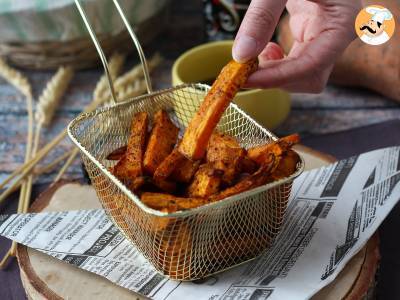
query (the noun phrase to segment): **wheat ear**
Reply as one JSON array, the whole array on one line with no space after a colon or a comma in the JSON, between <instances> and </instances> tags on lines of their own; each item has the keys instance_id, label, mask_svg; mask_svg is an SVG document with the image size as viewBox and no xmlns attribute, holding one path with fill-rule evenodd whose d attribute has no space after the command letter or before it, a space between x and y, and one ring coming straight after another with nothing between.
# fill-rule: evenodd
<instances>
[{"instance_id":1,"label":"wheat ear","mask_svg":"<svg viewBox=\"0 0 400 300\"><path fill-rule=\"evenodd\" d=\"M47 84L42 93L37 104L35 118L37 124L33 143L32 156L36 155L39 146L41 130L43 126L49 126L58 107L61 99L65 92L73 76L74 72L71 67L60 67L56 73ZM33 178L32 173L27 179L22 207L23 212L27 211L29 204L32 190Z\"/></svg>"},{"instance_id":2,"label":"wheat ear","mask_svg":"<svg viewBox=\"0 0 400 300\"><path fill-rule=\"evenodd\" d=\"M122 89L123 89L134 81L144 76L142 66L143 65L139 64L135 66L130 70L123 75L116 79L114 85L115 90ZM159 53L156 53L148 62L148 71L150 72L161 63L162 59L162 58Z\"/></svg>"},{"instance_id":3,"label":"wheat ear","mask_svg":"<svg viewBox=\"0 0 400 300\"><path fill-rule=\"evenodd\" d=\"M97 107L104 104L107 100L105 97L109 91L109 85L107 75L103 74L97 83L93 93L93 99L91 105ZM111 57L108 66L110 75L112 80L115 80L122 69L125 61L125 55L120 54L115 52ZM78 149L74 149L56 176L54 181L56 182L60 180L74 160L79 153Z\"/></svg>"},{"instance_id":4,"label":"wheat ear","mask_svg":"<svg viewBox=\"0 0 400 300\"><path fill-rule=\"evenodd\" d=\"M13 68L9 66L0 58L0 75L11 84L16 88L26 97L26 101L28 118L28 129L26 149L25 158L25 163L29 161L31 156L32 149L33 131L33 102L32 97L31 86L27 78L18 71ZM4 268L8 260L11 256L15 256L16 248L16 244L17 243L13 242L10 249L3 258L0 263L0 269ZM23 202L26 192L27 188L25 182L22 183L18 206L18 212L23 212Z\"/></svg>"},{"instance_id":5,"label":"wheat ear","mask_svg":"<svg viewBox=\"0 0 400 300\"><path fill-rule=\"evenodd\" d=\"M27 78L18 71L8 65L7 64L4 60L0 58L0 75L17 89L27 98L32 98L31 86Z\"/></svg>"},{"instance_id":6,"label":"wheat ear","mask_svg":"<svg viewBox=\"0 0 400 300\"><path fill-rule=\"evenodd\" d=\"M118 76L121 71L125 61L125 55L115 52L117 53L112 54L108 64L110 76L113 81ZM93 99L100 98L104 96L107 92L109 90L108 81L106 74L103 74L97 83L93 93Z\"/></svg>"},{"instance_id":7,"label":"wheat ear","mask_svg":"<svg viewBox=\"0 0 400 300\"><path fill-rule=\"evenodd\" d=\"M47 84L38 100L35 117L36 122L42 124L42 126L49 126L51 122L55 112L59 105L60 100L64 94L73 76L74 72L71 67L60 67L54 76L50 80Z\"/></svg>"}]
</instances>

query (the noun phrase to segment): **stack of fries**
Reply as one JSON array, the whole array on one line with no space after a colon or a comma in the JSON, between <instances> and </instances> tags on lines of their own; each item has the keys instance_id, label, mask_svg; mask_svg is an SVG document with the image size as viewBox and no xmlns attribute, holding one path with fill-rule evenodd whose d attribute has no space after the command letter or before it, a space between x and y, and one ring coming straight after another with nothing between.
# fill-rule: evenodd
<instances>
[{"instance_id":1,"label":"stack of fries","mask_svg":"<svg viewBox=\"0 0 400 300\"><path fill-rule=\"evenodd\" d=\"M295 172L300 157L290 148L299 141L299 135L294 135L281 139L274 143L252 148L247 151L241 147L239 143L234 137L218 133L215 129L223 113L234 96L257 66L257 61L253 60L243 64L232 61L223 69L188 126L183 136L182 140L178 141L179 128L171 120L166 111L160 110L154 115L151 132L148 136L149 116L147 112L139 112L133 117L128 145L122 149L120 148L109 154L108 158L119 160L111 172L136 194L140 196L142 202L151 208L169 213L190 209L223 199L270 182L284 178Z\"/></svg>"},{"instance_id":2,"label":"stack of fries","mask_svg":"<svg viewBox=\"0 0 400 300\"><path fill-rule=\"evenodd\" d=\"M182 142L178 140L179 129L170 119L167 112L160 109L154 116L150 133L148 132L149 122L149 115L145 112L137 113L133 118L128 145L117 149L108 155L107 160L119 160L112 169L113 174L125 184L133 192L138 195L143 203L156 210L170 213L194 208L238 194L267 183L287 177L294 173L299 160L297 153L291 150L292 146L299 142L299 136L295 134L282 138L275 142L251 148L247 150L243 149L234 137L214 131L206 147L206 153L204 157L198 160L192 160L180 154L179 149Z\"/></svg>"}]
</instances>

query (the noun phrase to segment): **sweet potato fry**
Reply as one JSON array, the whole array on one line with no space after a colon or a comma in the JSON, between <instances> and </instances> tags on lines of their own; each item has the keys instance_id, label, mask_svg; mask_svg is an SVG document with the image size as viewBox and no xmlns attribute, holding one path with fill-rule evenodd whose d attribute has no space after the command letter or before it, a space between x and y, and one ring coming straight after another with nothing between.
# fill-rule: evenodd
<instances>
[{"instance_id":1,"label":"sweet potato fry","mask_svg":"<svg viewBox=\"0 0 400 300\"><path fill-rule=\"evenodd\" d=\"M298 154L294 151L292 150L288 150L286 154L284 154L277 167L271 175L273 181L288 177L296 171L296 167L298 162L299 162L299 158Z\"/></svg>"},{"instance_id":2,"label":"sweet potato fry","mask_svg":"<svg viewBox=\"0 0 400 300\"><path fill-rule=\"evenodd\" d=\"M214 168L213 164L205 164L200 166L199 170L195 173L194 180L188 188L188 197L198 197L202 198L207 197L216 193L217 193L221 184L222 180L223 171Z\"/></svg>"},{"instance_id":3,"label":"sweet potato fry","mask_svg":"<svg viewBox=\"0 0 400 300\"><path fill-rule=\"evenodd\" d=\"M209 197L210 202L215 202L234 195L244 192L251 189L262 185L268 182L268 181L271 176L271 172L276 168L276 164L275 159L271 154L269 163L262 165L255 173L251 175L246 177L233 186L226 189L216 194Z\"/></svg>"},{"instance_id":4,"label":"sweet potato fry","mask_svg":"<svg viewBox=\"0 0 400 300\"><path fill-rule=\"evenodd\" d=\"M176 190L177 186L175 182L165 179L156 178L154 179L153 177L153 184L162 190L169 193L173 193Z\"/></svg>"},{"instance_id":5,"label":"sweet potato fry","mask_svg":"<svg viewBox=\"0 0 400 300\"><path fill-rule=\"evenodd\" d=\"M186 158L185 158L181 164L177 168L176 167L172 173L170 178L174 181L184 183L189 183L198 169L200 165L201 161L192 161Z\"/></svg>"},{"instance_id":6,"label":"sweet potato fry","mask_svg":"<svg viewBox=\"0 0 400 300\"><path fill-rule=\"evenodd\" d=\"M126 145L112 151L112 152L107 155L106 159L109 160L120 160L125 153L127 149L127 147Z\"/></svg>"},{"instance_id":7,"label":"sweet potato fry","mask_svg":"<svg viewBox=\"0 0 400 300\"><path fill-rule=\"evenodd\" d=\"M207 148L207 156L206 156L208 161L214 161L220 159L220 153L221 149L226 148L224 147L237 148L241 148L239 142L233 137L232 136L215 131L211 136Z\"/></svg>"},{"instance_id":8,"label":"sweet potato fry","mask_svg":"<svg viewBox=\"0 0 400 300\"><path fill-rule=\"evenodd\" d=\"M277 156L281 156L285 152L289 150L293 145L298 143L300 139L298 134L293 134L280 139L275 142L255 147L252 148L247 151L249 158L259 164L261 164L268 158L271 153Z\"/></svg>"},{"instance_id":9,"label":"sweet potato fry","mask_svg":"<svg viewBox=\"0 0 400 300\"><path fill-rule=\"evenodd\" d=\"M251 73L255 71L258 65L257 58L244 63L238 63L232 60L224 67L201 104L198 110L187 127L183 137L182 142L179 146L179 151L191 160L198 160L202 159L205 153L207 145L211 135L219 121L223 113L238 91L244 84Z\"/></svg>"},{"instance_id":10,"label":"sweet potato fry","mask_svg":"<svg viewBox=\"0 0 400 300\"><path fill-rule=\"evenodd\" d=\"M143 216L142 209L137 206L132 202L127 203L126 200L122 208L124 217L123 219L127 225L130 230L136 230L140 228L140 230L157 232L162 231L166 229L170 222L171 218L167 217L152 216L144 215ZM160 210L164 212L167 212L167 210Z\"/></svg>"},{"instance_id":11,"label":"sweet potato fry","mask_svg":"<svg viewBox=\"0 0 400 300\"><path fill-rule=\"evenodd\" d=\"M240 172L250 174L254 173L257 169L257 163L256 163L250 159L246 154L241 161L239 166Z\"/></svg>"},{"instance_id":12,"label":"sweet potato fry","mask_svg":"<svg viewBox=\"0 0 400 300\"><path fill-rule=\"evenodd\" d=\"M152 176L157 168L166 157L170 154L173 149L176 142L179 131L179 128L174 125L169 118L167 112L160 110L154 115L153 126L148 142L146 150L144 156L143 163L144 171Z\"/></svg>"},{"instance_id":13,"label":"sweet potato fry","mask_svg":"<svg viewBox=\"0 0 400 300\"><path fill-rule=\"evenodd\" d=\"M177 148L176 148L172 150L172 151L162 162L157 168L154 173L153 177L155 181L158 181L167 180L168 178L178 166L182 164L186 159L184 155L179 152Z\"/></svg>"},{"instance_id":14,"label":"sweet potato fry","mask_svg":"<svg viewBox=\"0 0 400 300\"><path fill-rule=\"evenodd\" d=\"M171 213L176 211L185 210L197 207L203 205L207 203L207 199L197 198L192 198L194 197L188 198L178 197L168 194L160 193L156 193L144 192L141 197L141 201L148 206L156 210L166 211Z\"/></svg>"},{"instance_id":15,"label":"sweet potato fry","mask_svg":"<svg viewBox=\"0 0 400 300\"><path fill-rule=\"evenodd\" d=\"M143 174L142 158L143 158L147 132L148 122L148 114L144 112L140 112L135 115L132 122L131 129L131 133L128 141L127 150L118 163L114 166L113 171L114 175L121 179L128 179L132 180L139 176Z\"/></svg>"},{"instance_id":16,"label":"sweet potato fry","mask_svg":"<svg viewBox=\"0 0 400 300\"><path fill-rule=\"evenodd\" d=\"M216 169L223 171L223 175L222 180L226 185L231 185L239 173L240 171L240 164L245 156L245 150L241 148L239 144L236 139L228 135L219 133L213 133L208 144L206 157L208 162L213 164Z\"/></svg>"},{"instance_id":17,"label":"sweet potato fry","mask_svg":"<svg viewBox=\"0 0 400 300\"><path fill-rule=\"evenodd\" d=\"M128 179L128 180L124 182L132 191L136 192L147 182L147 178L143 176L139 176L131 180Z\"/></svg>"}]
</instances>

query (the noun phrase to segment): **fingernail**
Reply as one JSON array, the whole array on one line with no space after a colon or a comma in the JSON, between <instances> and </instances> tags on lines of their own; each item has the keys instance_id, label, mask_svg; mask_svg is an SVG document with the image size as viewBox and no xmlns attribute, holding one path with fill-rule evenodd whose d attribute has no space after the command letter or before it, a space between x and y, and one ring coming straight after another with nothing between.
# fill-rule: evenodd
<instances>
[{"instance_id":1,"label":"fingernail","mask_svg":"<svg viewBox=\"0 0 400 300\"><path fill-rule=\"evenodd\" d=\"M244 62L251 58L252 58L257 55L257 41L253 38L249 36L243 35L238 38L234 43L232 51L232 55L234 59L235 60L239 62Z\"/></svg>"}]
</instances>

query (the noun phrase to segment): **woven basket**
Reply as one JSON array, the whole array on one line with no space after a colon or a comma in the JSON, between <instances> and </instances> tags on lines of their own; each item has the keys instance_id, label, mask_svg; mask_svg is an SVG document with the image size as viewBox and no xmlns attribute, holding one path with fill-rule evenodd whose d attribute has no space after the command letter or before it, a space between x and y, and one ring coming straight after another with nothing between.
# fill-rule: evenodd
<instances>
[{"instance_id":1,"label":"woven basket","mask_svg":"<svg viewBox=\"0 0 400 300\"><path fill-rule=\"evenodd\" d=\"M66 41L26 43L0 43L0 56L8 61L9 63L19 67L38 70L45 70L56 69L61 65L69 65L77 69L82 69L92 67L100 63L98 55L89 35L87 37L73 40ZM135 32L138 36L142 45L147 44L166 28L168 16L168 9L163 9L157 14L143 22L135 27ZM107 56L117 49L120 52L128 52L134 50L128 32L124 31L114 36L106 35L98 35L103 50Z\"/></svg>"}]
</instances>

